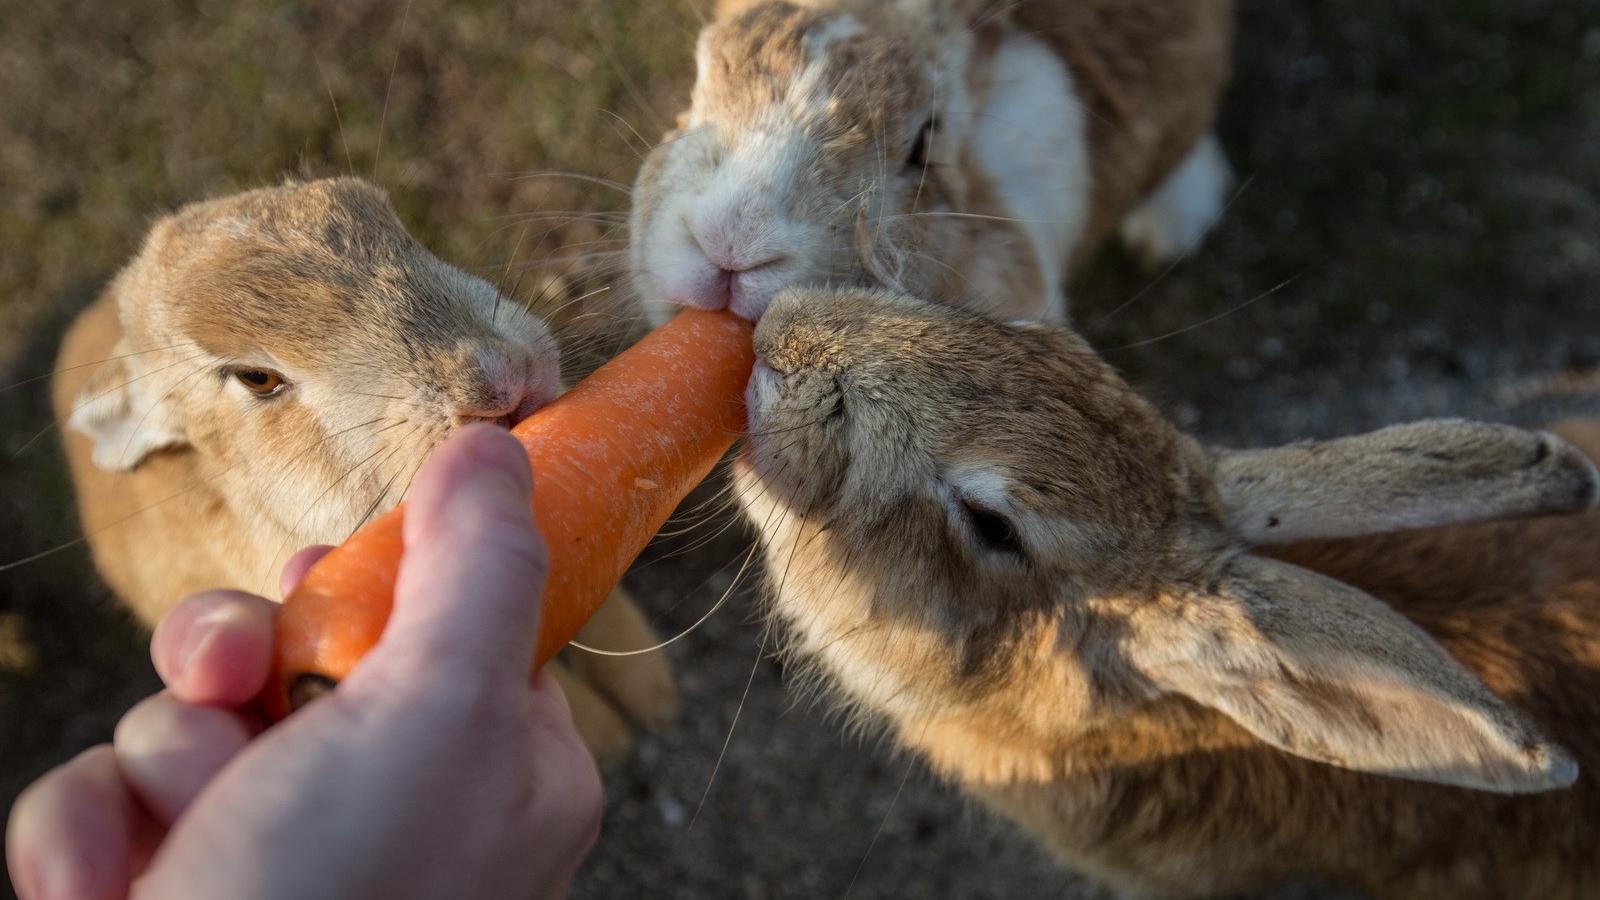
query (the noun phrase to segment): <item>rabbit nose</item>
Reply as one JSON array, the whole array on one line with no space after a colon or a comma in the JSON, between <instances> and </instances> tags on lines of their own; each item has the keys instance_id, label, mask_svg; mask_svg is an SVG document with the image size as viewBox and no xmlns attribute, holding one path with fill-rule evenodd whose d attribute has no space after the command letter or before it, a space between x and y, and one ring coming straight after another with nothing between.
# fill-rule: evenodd
<instances>
[{"instance_id":1,"label":"rabbit nose","mask_svg":"<svg viewBox=\"0 0 1600 900\"><path fill-rule=\"evenodd\" d=\"M516 406L507 406L497 410L462 412L455 415L456 425L461 426L472 424L485 424L509 430L522 422L545 404L528 400L520 400Z\"/></svg>"},{"instance_id":2,"label":"rabbit nose","mask_svg":"<svg viewBox=\"0 0 1600 900\"><path fill-rule=\"evenodd\" d=\"M689 305L711 309L728 309L753 321L757 320L767 301L784 279L778 267L787 259L784 255L771 252L761 255L706 240L700 244L707 259L715 268L699 277L685 299Z\"/></svg>"},{"instance_id":3,"label":"rabbit nose","mask_svg":"<svg viewBox=\"0 0 1600 900\"><path fill-rule=\"evenodd\" d=\"M480 354L478 369L451 398L452 414L460 425L483 422L509 428L517 424L554 399L559 391L552 374L543 374L530 358L512 359L490 357L486 359Z\"/></svg>"},{"instance_id":4,"label":"rabbit nose","mask_svg":"<svg viewBox=\"0 0 1600 900\"><path fill-rule=\"evenodd\" d=\"M513 427L553 400L554 396L531 385L516 389L493 390L462 402L457 402L453 411L458 423L462 425L481 422L507 428Z\"/></svg>"},{"instance_id":5,"label":"rabbit nose","mask_svg":"<svg viewBox=\"0 0 1600 900\"><path fill-rule=\"evenodd\" d=\"M780 264L787 255L771 245L764 225L742 217L726 216L708 222L703 219L688 226L690 236L708 261L717 268L722 279L729 280L745 273Z\"/></svg>"}]
</instances>

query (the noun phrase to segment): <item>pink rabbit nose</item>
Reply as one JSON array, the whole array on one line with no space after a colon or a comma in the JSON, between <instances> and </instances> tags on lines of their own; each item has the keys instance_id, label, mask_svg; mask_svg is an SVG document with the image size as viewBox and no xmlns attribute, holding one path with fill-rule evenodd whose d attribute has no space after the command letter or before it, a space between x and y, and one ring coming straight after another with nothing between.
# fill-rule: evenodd
<instances>
[{"instance_id":1,"label":"pink rabbit nose","mask_svg":"<svg viewBox=\"0 0 1600 900\"><path fill-rule=\"evenodd\" d=\"M508 428L514 426L553 400L559 394L559 386L554 382L553 373L546 373L529 358L506 358L480 352L477 356L479 365L462 387L454 392L451 410L459 425L482 422Z\"/></svg>"},{"instance_id":2,"label":"pink rabbit nose","mask_svg":"<svg viewBox=\"0 0 1600 900\"><path fill-rule=\"evenodd\" d=\"M498 401L456 404L455 416L461 425L481 422L505 428L513 427L554 399L549 393L530 386L513 392L495 392L498 396Z\"/></svg>"},{"instance_id":3,"label":"pink rabbit nose","mask_svg":"<svg viewBox=\"0 0 1600 900\"><path fill-rule=\"evenodd\" d=\"M784 260L783 254L775 253L762 254L756 259L754 254L729 252L714 254L707 252L707 258L720 270L720 276L728 280L734 280L742 275L776 265Z\"/></svg>"},{"instance_id":4,"label":"pink rabbit nose","mask_svg":"<svg viewBox=\"0 0 1600 900\"><path fill-rule=\"evenodd\" d=\"M692 240L715 270L701 280L693 305L714 309L730 308L746 292L747 275L779 264L785 260L785 254L770 245L758 220L739 216L731 216L692 223L685 222Z\"/></svg>"}]
</instances>

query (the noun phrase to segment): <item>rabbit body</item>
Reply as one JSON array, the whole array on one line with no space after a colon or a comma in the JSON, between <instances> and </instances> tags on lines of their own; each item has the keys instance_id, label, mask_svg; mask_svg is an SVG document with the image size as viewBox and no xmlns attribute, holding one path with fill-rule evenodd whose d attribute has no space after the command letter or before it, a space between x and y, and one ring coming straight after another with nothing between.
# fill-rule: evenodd
<instances>
[{"instance_id":1,"label":"rabbit body","mask_svg":"<svg viewBox=\"0 0 1600 900\"><path fill-rule=\"evenodd\" d=\"M406 232L382 193L357 179L333 179L268 188L188 206L156 223L140 252L74 324L63 341L52 389L83 526L97 569L141 621L152 625L183 597L200 590L229 586L275 597L279 567L301 546L339 542L365 521L397 503L417 468L452 429L465 422L517 420L560 393L557 346L543 322L500 297L489 285L439 261ZM615 759L631 745L633 724L663 725L677 708L676 688L663 657L628 659L571 658L552 668L569 693L580 730L600 758ZM599 645L649 647L655 638L639 610L619 591L584 632Z\"/></svg>"},{"instance_id":2,"label":"rabbit body","mask_svg":"<svg viewBox=\"0 0 1600 900\"><path fill-rule=\"evenodd\" d=\"M1065 327L1004 323L878 291L842 290L781 293L757 329L758 369L748 392L753 436L735 468L741 500L768 553L774 614L808 685L923 758L930 767L1078 868L1131 897L1232 896L1307 874L1358 887L1377 897L1594 897L1600 886L1600 513L1595 513L1600 424L1568 421L1557 435L1459 420L1428 421L1330 441L1240 452L1205 447L1174 428Z\"/></svg>"}]
</instances>

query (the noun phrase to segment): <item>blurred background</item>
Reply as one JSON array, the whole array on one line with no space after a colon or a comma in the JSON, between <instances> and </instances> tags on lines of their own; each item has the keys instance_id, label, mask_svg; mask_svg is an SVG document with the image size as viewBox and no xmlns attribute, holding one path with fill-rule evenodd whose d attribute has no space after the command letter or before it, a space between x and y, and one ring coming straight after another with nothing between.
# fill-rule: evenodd
<instances>
[{"instance_id":1,"label":"blurred background","mask_svg":"<svg viewBox=\"0 0 1600 900\"><path fill-rule=\"evenodd\" d=\"M364 174L389 190L404 222L436 253L526 300L603 287L627 235L618 222L639 157L665 130L685 97L701 9L685 0L458 2L146 0L120 4L38 4L0 0L0 463L0 803L45 769L108 735L117 715L156 686L143 635L115 606L79 545L22 565L7 565L77 538L70 488L49 421L47 378L62 330L137 246L152 218L187 201L303 175ZM1142 271L1112 247L1074 289L1075 322L1110 359L1185 424L1210 439L1239 446L1347 432L1424 414L1493 414L1520 377L1600 363L1600 1L1241 0L1235 81L1224 107L1221 138L1242 179L1226 217L1197 255L1163 274ZM822 711L795 705L776 662L758 661L754 598L747 592L673 650L688 708L673 731L644 739L632 763L609 774L606 834L574 891L578 897L1095 896L888 748L852 741ZM723 591L748 538L736 527L690 553L659 547L629 581L666 633L686 627ZM694 816L748 682L749 696L703 808ZM1310 885L1284 896L1343 897Z\"/></svg>"}]
</instances>

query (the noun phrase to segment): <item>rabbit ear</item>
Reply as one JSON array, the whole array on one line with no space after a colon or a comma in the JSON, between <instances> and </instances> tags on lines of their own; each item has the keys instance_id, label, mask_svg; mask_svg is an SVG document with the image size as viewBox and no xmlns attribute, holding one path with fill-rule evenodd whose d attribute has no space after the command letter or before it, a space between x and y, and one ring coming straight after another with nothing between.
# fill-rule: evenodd
<instances>
[{"instance_id":1,"label":"rabbit ear","mask_svg":"<svg viewBox=\"0 0 1600 900\"><path fill-rule=\"evenodd\" d=\"M1506 793L1534 792L1571 785L1578 767L1562 748L1546 740L1422 631L1381 602L1352 587L1289 564L1246 555L1229 560L1214 587L1141 610L1123 647L1131 662L1160 689L1184 695L1231 718L1262 741L1294 755L1350 769Z\"/></svg>"},{"instance_id":2,"label":"rabbit ear","mask_svg":"<svg viewBox=\"0 0 1600 900\"><path fill-rule=\"evenodd\" d=\"M1015 0L895 0L895 4L906 12L919 17L932 17L944 23L963 23L969 26L1007 21L1016 4Z\"/></svg>"},{"instance_id":3,"label":"rabbit ear","mask_svg":"<svg viewBox=\"0 0 1600 900\"><path fill-rule=\"evenodd\" d=\"M176 405L170 395L172 384L156 375L160 370L141 372L129 362L140 358L125 337L117 342L108 360L100 364L87 379L68 418L69 424L93 440L92 460L100 468L117 471L130 471L154 451L187 444Z\"/></svg>"},{"instance_id":4,"label":"rabbit ear","mask_svg":"<svg viewBox=\"0 0 1600 900\"><path fill-rule=\"evenodd\" d=\"M717 0L713 9L713 20L724 19L739 15L756 6L771 5L773 0ZM826 10L838 6L833 0L784 0L791 5L804 8L814 8Z\"/></svg>"},{"instance_id":5,"label":"rabbit ear","mask_svg":"<svg viewBox=\"0 0 1600 900\"><path fill-rule=\"evenodd\" d=\"M1504 517L1578 512L1593 505L1600 487L1593 461L1552 434L1464 420L1435 420L1391 427L1359 436L1264 450L1221 451L1216 454L1216 483L1235 535L1253 544L1277 544Z\"/></svg>"},{"instance_id":6,"label":"rabbit ear","mask_svg":"<svg viewBox=\"0 0 1600 900\"><path fill-rule=\"evenodd\" d=\"M723 19L735 16L754 6L767 0L717 0L714 6L713 19Z\"/></svg>"}]
</instances>

